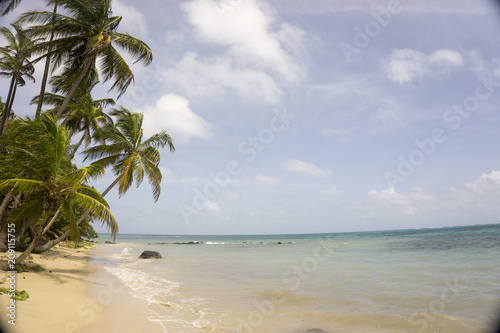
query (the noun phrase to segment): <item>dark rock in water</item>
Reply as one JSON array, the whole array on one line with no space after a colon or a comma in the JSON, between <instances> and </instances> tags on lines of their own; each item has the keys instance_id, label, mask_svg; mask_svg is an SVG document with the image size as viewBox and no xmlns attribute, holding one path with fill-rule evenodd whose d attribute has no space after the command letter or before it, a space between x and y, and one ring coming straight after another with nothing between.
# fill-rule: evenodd
<instances>
[{"instance_id":1,"label":"dark rock in water","mask_svg":"<svg viewBox=\"0 0 500 333\"><path fill-rule=\"evenodd\" d=\"M190 241L186 242L177 242L172 244L181 245L187 245L200 244L204 244L203 242L197 241Z\"/></svg>"},{"instance_id":2,"label":"dark rock in water","mask_svg":"<svg viewBox=\"0 0 500 333\"><path fill-rule=\"evenodd\" d=\"M156 251L143 251L139 258L146 259L152 258L155 259L161 259L162 257L160 253Z\"/></svg>"},{"instance_id":3,"label":"dark rock in water","mask_svg":"<svg viewBox=\"0 0 500 333\"><path fill-rule=\"evenodd\" d=\"M117 244L115 242L111 241L105 241L105 244Z\"/></svg>"},{"instance_id":4,"label":"dark rock in water","mask_svg":"<svg viewBox=\"0 0 500 333\"><path fill-rule=\"evenodd\" d=\"M282 242L278 242L277 244L282 244Z\"/></svg>"}]
</instances>

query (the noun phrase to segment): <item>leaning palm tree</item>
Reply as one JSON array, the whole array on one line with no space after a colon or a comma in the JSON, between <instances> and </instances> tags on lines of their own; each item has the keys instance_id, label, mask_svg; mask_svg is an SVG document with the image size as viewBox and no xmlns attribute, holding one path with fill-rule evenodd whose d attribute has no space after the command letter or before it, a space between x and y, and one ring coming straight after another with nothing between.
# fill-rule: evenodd
<instances>
[{"instance_id":1,"label":"leaning palm tree","mask_svg":"<svg viewBox=\"0 0 500 333\"><path fill-rule=\"evenodd\" d=\"M64 101L58 110L58 116L61 115L78 87L91 68L99 63L104 82L114 79L114 82L110 90L117 89L120 97L134 80L134 76L132 70L117 50L116 45L128 52L137 62L141 61L148 66L152 60L152 53L149 47L142 41L127 34L117 32L122 16L111 16L111 0L79 0L77 1L67 1L62 4L68 15L44 11L32 11L21 15L20 22L25 22L32 25L29 29L32 36L49 38L53 34L55 40L39 43L38 52L44 55L54 57L55 64L64 62L68 68L73 68L78 75ZM78 66L71 65L77 61Z\"/></svg>"},{"instance_id":2,"label":"leaning palm tree","mask_svg":"<svg viewBox=\"0 0 500 333\"><path fill-rule=\"evenodd\" d=\"M29 60L34 46L36 45L37 41L28 37L25 30L23 30L19 24L12 24L15 34L5 27L0 27L0 32L7 41L8 45L0 48L0 77L10 77L11 81L0 126L0 137L5 132L10 113L16 93L17 87L26 85L25 77L35 82L33 75L35 70L33 62Z\"/></svg>"},{"instance_id":3,"label":"leaning palm tree","mask_svg":"<svg viewBox=\"0 0 500 333\"><path fill-rule=\"evenodd\" d=\"M119 183L119 195L123 194L128 190L135 180L137 187L141 184L146 174L152 187L155 203L158 199L161 191L160 187L162 176L159 166L160 154L157 148L167 146L172 153L175 149L172 139L164 130L142 142L143 134L142 124L144 115L140 113L133 113L122 107L113 110L110 115L117 118L114 126L108 126L94 133L94 139L98 141L109 142L86 149L83 153L86 154L86 158L101 158L92 164L104 167L113 165L113 169L117 177L107 189L102 194L103 198L114 187ZM62 235L39 248L41 250L45 250L57 244L69 236L70 232L66 231ZM78 225L91 213L89 208L75 224Z\"/></svg>"},{"instance_id":4,"label":"leaning palm tree","mask_svg":"<svg viewBox=\"0 0 500 333\"><path fill-rule=\"evenodd\" d=\"M86 156L85 160L88 158L99 159L93 163L104 167L113 166L113 170L117 178L112 183L102 194L105 195L114 187L119 184L119 195L124 194L135 181L137 186L141 184L146 174L152 189L155 202L157 201L160 195L161 188L160 187L162 176L159 166L160 158L160 154L157 148L167 146L171 152L175 151L172 139L168 133L164 130L143 141L143 113L134 113L123 107L113 109L110 113L111 116L116 117L115 125L107 127L95 133L94 138L98 141L105 141L104 144L94 146L87 149L83 152Z\"/></svg>"},{"instance_id":5,"label":"leaning palm tree","mask_svg":"<svg viewBox=\"0 0 500 333\"><path fill-rule=\"evenodd\" d=\"M17 192L22 192L25 199L22 205L15 209L10 216L9 222L19 224L26 220L31 221L30 225L34 231L27 248L16 260L16 264L22 262L36 246L55 211L61 207L71 230L77 228L76 219L73 212L77 210L88 210L93 218L102 220L115 235L118 227L115 219L109 210L109 206L99 192L87 184L88 180L103 173L103 168L94 164L78 169L71 165L71 161L68 157L71 149L71 132L66 126L58 124L54 116L44 114L36 121L29 119L19 120L9 134L13 137L12 144L9 148L9 154L0 155L0 168L2 175L0 182L0 193ZM16 142L21 143L17 147Z\"/></svg>"}]
</instances>

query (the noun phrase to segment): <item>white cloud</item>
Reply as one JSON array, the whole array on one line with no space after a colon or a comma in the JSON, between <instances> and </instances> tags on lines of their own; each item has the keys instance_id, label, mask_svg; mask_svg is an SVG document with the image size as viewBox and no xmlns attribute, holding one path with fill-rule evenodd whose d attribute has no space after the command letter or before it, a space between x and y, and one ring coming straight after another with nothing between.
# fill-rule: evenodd
<instances>
[{"instance_id":1,"label":"white cloud","mask_svg":"<svg viewBox=\"0 0 500 333\"><path fill-rule=\"evenodd\" d=\"M167 178L172 178L176 177L175 173L171 170L162 166L159 166L161 172L164 179Z\"/></svg>"},{"instance_id":2,"label":"white cloud","mask_svg":"<svg viewBox=\"0 0 500 333\"><path fill-rule=\"evenodd\" d=\"M380 191L372 190L368 192L368 196L373 199L378 203L384 206L389 206L393 205L402 206L404 207L406 212L415 212L417 208L423 205L433 204L437 199L432 195L420 188L413 188L409 191L407 195L398 192L392 187Z\"/></svg>"},{"instance_id":3,"label":"white cloud","mask_svg":"<svg viewBox=\"0 0 500 333\"><path fill-rule=\"evenodd\" d=\"M144 111L144 125L145 135L149 136L164 129L170 134L175 142L188 142L191 138L196 137L203 139L211 139L213 135L214 126L200 116L195 114L189 107L189 103L187 99L172 93L163 96L159 99L154 107L146 107Z\"/></svg>"},{"instance_id":4,"label":"white cloud","mask_svg":"<svg viewBox=\"0 0 500 333\"><path fill-rule=\"evenodd\" d=\"M426 76L440 77L456 69L461 68L464 64L464 59L458 51L444 49L435 51L434 53L428 55L422 52L410 49L393 49L384 63L384 69L389 79L401 84L408 83L418 83Z\"/></svg>"},{"instance_id":5,"label":"white cloud","mask_svg":"<svg viewBox=\"0 0 500 333\"><path fill-rule=\"evenodd\" d=\"M255 180L259 183L263 185L270 186L277 186L281 185L280 181L276 179L262 175L261 176L260 174L255 176Z\"/></svg>"},{"instance_id":6,"label":"white cloud","mask_svg":"<svg viewBox=\"0 0 500 333\"><path fill-rule=\"evenodd\" d=\"M409 194L409 197L415 201L419 203L432 202L430 201L436 200L435 196L432 195L428 193L424 190L420 188L412 188Z\"/></svg>"},{"instance_id":7,"label":"white cloud","mask_svg":"<svg viewBox=\"0 0 500 333\"><path fill-rule=\"evenodd\" d=\"M262 99L267 102L272 103L276 103L281 99L282 92L273 79L263 71L235 66L230 58L220 56L199 60L198 56L192 52L187 52L177 66L166 70L164 75L167 80L177 85L188 95L215 96L220 95L225 93L227 89L234 90L242 97L250 99Z\"/></svg>"},{"instance_id":8,"label":"white cloud","mask_svg":"<svg viewBox=\"0 0 500 333\"><path fill-rule=\"evenodd\" d=\"M221 2L214 0L193 0L182 4L181 7L193 29L193 33L201 48L207 47L202 53L186 52L179 62L164 72L166 81L180 87L187 96L195 95L216 98L223 94L235 92L242 97L251 100L274 104L280 103L283 95L282 87L300 82L305 76L304 61L307 57L305 32L285 22L278 23L273 10L265 3L252 0L247 0L236 3L232 2ZM185 38L178 32L168 32L167 41Z\"/></svg>"},{"instance_id":9,"label":"white cloud","mask_svg":"<svg viewBox=\"0 0 500 333\"><path fill-rule=\"evenodd\" d=\"M137 37L146 37L148 34L146 21L143 14L137 9L135 7L123 4L118 0L114 0L112 8L113 8L113 16L123 16L120 26L119 30L123 32L129 33L131 35Z\"/></svg>"},{"instance_id":10,"label":"white cloud","mask_svg":"<svg viewBox=\"0 0 500 333\"><path fill-rule=\"evenodd\" d=\"M233 55L241 62L257 66L278 73L286 82L297 82L303 75L303 69L296 64L290 53L286 52L284 48L295 52L301 48L304 33L299 29L287 24L282 24L278 32L272 32L271 27L275 20L275 16L273 10L262 2L258 2L254 0L245 0L228 7L225 3L212 0L196 0L182 4L181 8L186 12L188 21L194 26L196 34L200 41L228 47L228 53Z\"/></svg>"},{"instance_id":11,"label":"white cloud","mask_svg":"<svg viewBox=\"0 0 500 333\"><path fill-rule=\"evenodd\" d=\"M478 193L484 192L488 190L500 189L500 171L493 170L489 174L483 173L480 178L472 182L465 184L466 188Z\"/></svg>"},{"instance_id":12,"label":"white cloud","mask_svg":"<svg viewBox=\"0 0 500 333\"><path fill-rule=\"evenodd\" d=\"M282 165L286 170L294 172L299 172L304 173L318 177L327 178L331 176L331 171L327 169L323 169L313 164L302 161L295 159L289 159Z\"/></svg>"},{"instance_id":13,"label":"white cloud","mask_svg":"<svg viewBox=\"0 0 500 333\"><path fill-rule=\"evenodd\" d=\"M332 188L325 189L320 192L323 194L329 196L335 197L340 196L345 193L343 191L338 189L335 187L330 187Z\"/></svg>"},{"instance_id":14,"label":"white cloud","mask_svg":"<svg viewBox=\"0 0 500 333\"><path fill-rule=\"evenodd\" d=\"M413 188L406 193L397 192L393 187L379 191L373 190L368 192L368 199L364 205L365 214L370 216L387 217L406 217L413 216L418 223L425 220L438 222L445 221L452 221L456 223L458 220L469 221L470 216L484 221L484 217L497 218L499 213L498 198L500 191L500 171L493 171L489 173L484 173L477 179L458 187L453 187L448 189L430 193L420 188Z\"/></svg>"},{"instance_id":15,"label":"white cloud","mask_svg":"<svg viewBox=\"0 0 500 333\"><path fill-rule=\"evenodd\" d=\"M500 77L500 58L494 58L489 61L485 60L484 56L481 51L476 50L472 50L468 54L470 58L470 68L478 77L488 78L491 74L496 77Z\"/></svg>"},{"instance_id":16,"label":"white cloud","mask_svg":"<svg viewBox=\"0 0 500 333\"><path fill-rule=\"evenodd\" d=\"M392 186L391 188L385 189L380 191L372 190L368 192L369 197L373 198L383 205L408 205L410 202L409 198L406 196L397 192Z\"/></svg>"},{"instance_id":17,"label":"white cloud","mask_svg":"<svg viewBox=\"0 0 500 333\"><path fill-rule=\"evenodd\" d=\"M217 202L210 201L206 201L203 206L203 208L208 210L211 211L216 212L220 212L222 209L219 204L215 203Z\"/></svg>"}]
</instances>

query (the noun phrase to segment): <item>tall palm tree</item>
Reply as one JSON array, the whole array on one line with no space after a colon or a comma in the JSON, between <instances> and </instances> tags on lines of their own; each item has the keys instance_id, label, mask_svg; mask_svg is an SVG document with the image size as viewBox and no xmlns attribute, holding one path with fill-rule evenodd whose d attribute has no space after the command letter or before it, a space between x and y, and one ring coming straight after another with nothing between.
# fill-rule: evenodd
<instances>
[{"instance_id":1,"label":"tall palm tree","mask_svg":"<svg viewBox=\"0 0 500 333\"><path fill-rule=\"evenodd\" d=\"M44 230L57 208L61 207L72 229L77 228L74 215L75 209L84 210L89 210L92 217L104 221L111 231L116 234L118 227L115 219L109 210L109 206L100 193L87 184L90 178L101 175L104 171L102 167L94 164L76 169L72 164L68 156L71 149L71 132L66 126L58 124L54 116L44 114L36 121L29 119L24 119L16 122L12 133L14 143L9 147L9 154L0 156L0 168L2 175L0 182L0 192L4 193L13 192L22 192L26 200L10 216L10 223L19 223L27 219L31 222L34 232L28 247L16 260L16 264L22 262L32 251L41 237Z\"/></svg>"},{"instance_id":2,"label":"tall palm tree","mask_svg":"<svg viewBox=\"0 0 500 333\"><path fill-rule=\"evenodd\" d=\"M50 56L47 56L45 65L44 69L44 73L42 78L41 85L40 95L41 97L38 102L36 113L36 119L40 116L42 105L43 97L45 93L46 86L50 69ZM21 0L0 0L0 17L8 14L16 8L21 2ZM48 5L54 4L53 11L55 14L57 11L58 4L68 0L47 0ZM53 41L53 35L51 35L50 40Z\"/></svg>"},{"instance_id":3,"label":"tall palm tree","mask_svg":"<svg viewBox=\"0 0 500 333\"><path fill-rule=\"evenodd\" d=\"M4 134L12 107L16 92L18 86L23 86L26 84L25 77L35 82L33 75L35 70L33 62L29 59L31 55L33 48L36 44L37 40L29 38L26 33L19 24L12 24L15 34L5 27L0 27L0 32L7 41L8 45L0 48L0 77L10 77L11 81L0 126L0 136Z\"/></svg>"},{"instance_id":4,"label":"tall palm tree","mask_svg":"<svg viewBox=\"0 0 500 333\"><path fill-rule=\"evenodd\" d=\"M42 111L42 107L45 93L46 89L46 85L48 81L48 78L51 65L51 57L47 54L45 61L44 71L41 84L39 97L36 112L36 116L34 117L38 118L40 115ZM58 3L58 1L54 1L54 5L53 12L54 14L57 13ZM54 34L51 34L50 39L52 42L54 38ZM49 52L50 54L50 49Z\"/></svg>"},{"instance_id":5,"label":"tall palm tree","mask_svg":"<svg viewBox=\"0 0 500 333\"><path fill-rule=\"evenodd\" d=\"M64 62L68 68L72 68L79 74L63 103L58 110L58 116L60 116L78 87L91 67L96 66L99 59L100 69L104 82L114 79L114 82L110 90L117 89L120 97L134 80L134 76L132 70L114 46L126 50L137 62L141 61L148 66L152 60L152 53L149 47L142 41L127 34L117 32L122 16L111 16L111 0L79 0L77 1L66 1L62 5L69 15L44 11L32 11L21 15L20 22L25 22L32 25L29 30L33 37L44 37L55 36L54 40L38 44L38 51L47 56L55 56L54 61L57 63ZM77 61L78 66L71 65Z\"/></svg>"},{"instance_id":6,"label":"tall palm tree","mask_svg":"<svg viewBox=\"0 0 500 333\"><path fill-rule=\"evenodd\" d=\"M168 133L164 130L143 141L143 113L134 113L123 107L113 109L110 113L111 116L116 117L115 125L104 128L100 131L97 131L94 136L96 140L106 142L89 148L83 152L86 156L85 160L89 158L93 159L100 158L92 164L101 165L102 167L113 166L114 173L117 177L112 183L102 194L104 196L114 187L119 184L119 195L124 194L134 182L139 186L146 175L151 186L155 202L157 201L160 195L161 188L160 187L162 176L159 166L160 158L160 154L157 148L167 146L171 152L175 151L172 139Z\"/></svg>"}]
</instances>

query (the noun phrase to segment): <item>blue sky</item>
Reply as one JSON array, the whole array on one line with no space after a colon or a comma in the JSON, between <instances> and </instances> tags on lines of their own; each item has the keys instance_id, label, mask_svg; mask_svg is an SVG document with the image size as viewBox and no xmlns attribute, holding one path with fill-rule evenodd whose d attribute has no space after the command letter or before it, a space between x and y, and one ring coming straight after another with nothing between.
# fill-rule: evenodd
<instances>
[{"instance_id":1,"label":"blue sky","mask_svg":"<svg viewBox=\"0 0 500 333\"><path fill-rule=\"evenodd\" d=\"M145 114L145 135L149 136L164 128L173 136L177 151L173 154L163 150L161 166L163 172L162 195L155 205L147 182L118 198L116 190L106 197L124 233L175 234L239 234L332 232L435 227L499 222L500 164L499 128L500 82L500 13L491 1L278 1L235 0L151 1L113 0L114 13L124 17L119 30L143 39L153 49L154 61L148 68L135 65L136 83L117 103ZM38 91L38 83L20 89L14 108L19 115L33 115L33 108L26 102ZM19 13L33 8L26 0L15 13L2 20L4 26ZM95 90L95 98L117 97L104 86ZM114 179L110 172L95 185L102 190ZM0 91L7 91L9 80L1 80Z\"/></svg>"}]
</instances>

